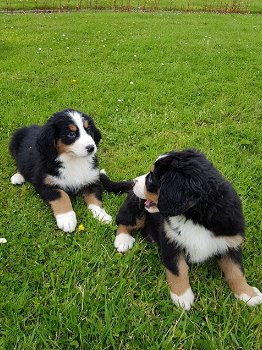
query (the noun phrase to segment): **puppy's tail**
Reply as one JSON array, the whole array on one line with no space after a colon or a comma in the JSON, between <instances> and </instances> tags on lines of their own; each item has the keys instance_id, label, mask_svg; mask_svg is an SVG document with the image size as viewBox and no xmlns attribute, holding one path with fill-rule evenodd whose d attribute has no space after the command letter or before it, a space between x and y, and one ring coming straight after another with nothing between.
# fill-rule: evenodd
<instances>
[{"instance_id":1,"label":"puppy's tail","mask_svg":"<svg viewBox=\"0 0 262 350\"><path fill-rule=\"evenodd\" d=\"M110 180L106 173L104 169L103 168L100 172L100 180L104 188L107 192L112 192L116 194L122 194L131 190L133 190L132 189L134 185L134 181L123 181L115 182Z\"/></svg>"}]
</instances>

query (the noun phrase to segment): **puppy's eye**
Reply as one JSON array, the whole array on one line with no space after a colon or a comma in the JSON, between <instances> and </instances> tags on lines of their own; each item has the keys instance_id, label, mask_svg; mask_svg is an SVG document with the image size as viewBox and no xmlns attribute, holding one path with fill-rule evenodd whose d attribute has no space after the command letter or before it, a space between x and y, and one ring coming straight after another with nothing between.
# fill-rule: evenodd
<instances>
[{"instance_id":1,"label":"puppy's eye","mask_svg":"<svg viewBox=\"0 0 262 350\"><path fill-rule=\"evenodd\" d=\"M66 135L70 138L75 138L76 137L76 133L72 131L71 131Z\"/></svg>"},{"instance_id":2,"label":"puppy's eye","mask_svg":"<svg viewBox=\"0 0 262 350\"><path fill-rule=\"evenodd\" d=\"M91 127L87 127L86 129L85 127L85 131L88 133L92 132L91 131Z\"/></svg>"}]
</instances>

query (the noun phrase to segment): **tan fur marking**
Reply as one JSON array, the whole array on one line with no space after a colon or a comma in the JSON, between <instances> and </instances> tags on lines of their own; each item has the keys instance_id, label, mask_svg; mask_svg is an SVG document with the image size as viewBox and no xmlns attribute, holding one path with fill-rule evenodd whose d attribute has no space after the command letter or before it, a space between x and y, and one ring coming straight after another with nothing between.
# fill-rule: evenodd
<instances>
[{"instance_id":1,"label":"tan fur marking","mask_svg":"<svg viewBox=\"0 0 262 350\"><path fill-rule=\"evenodd\" d=\"M241 245L243 241L243 237L241 235L237 235L235 236L230 236L232 237L225 236L223 237L226 242L227 242L228 246L232 248L236 248L240 246Z\"/></svg>"},{"instance_id":2,"label":"tan fur marking","mask_svg":"<svg viewBox=\"0 0 262 350\"><path fill-rule=\"evenodd\" d=\"M59 199L52 201L49 202L53 210L55 216L56 215L66 213L73 210L72 207L72 205L69 197L66 192L65 192L62 190L57 190L59 191L61 196L60 197Z\"/></svg>"},{"instance_id":3,"label":"tan fur marking","mask_svg":"<svg viewBox=\"0 0 262 350\"><path fill-rule=\"evenodd\" d=\"M85 202L89 205L91 204L99 206L101 209L102 207L102 202L96 198L94 194L92 193L88 193L83 195Z\"/></svg>"},{"instance_id":4,"label":"tan fur marking","mask_svg":"<svg viewBox=\"0 0 262 350\"><path fill-rule=\"evenodd\" d=\"M157 204L158 202L158 194L149 192L145 189L145 195L148 201L149 200L150 200Z\"/></svg>"},{"instance_id":5,"label":"tan fur marking","mask_svg":"<svg viewBox=\"0 0 262 350\"><path fill-rule=\"evenodd\" d=\"M140 219L136 219L136 224L133 226L129 225L131 226L121 225L121 224L118 226L116 235L120 234L121 233L125 233L131 235L134 230L140 229L144 227L145 218L144 217Z\"/></svg>"},{"instance_id":6,"label":"tan fur marking","mask_svg":"<svg viewBox=\"0 0 262 350\"><path fill-rule=\"evenodd\" d=\"M77 128L75 124L69 124L68 127L70 131L75 132L77 131Z\"/></svg>"},{"instance_id":7,"label":"tan fur marking","mask_svg":"<svg viewBox=\"0 0 262 350\"><path fill-rule=\"evenodd\" d=\"M253 297L257 295L256 293L251 286L249 286L239 266L229 257L223 257L219 262L220 267L224 274L225 279L233 293L238 296L242 294L246 294L251 297Z\"/></svg>"},{"instance_id":8,"label":"tan fur marking","mask_svg":"<svg viewBox=\"0 0 262 350\"><path fill-rule=\"evenodd\" d=\"M55 185L53 179L48 175L47 175L44 180L44 184L49 185L47 186L51 186Z\"/></svg>"},{"instance_id":9,"label":"tan fur marking","mask_svg":"<svg viewBox=\"0 0 262 350\"><path fill-rule=\"evenodd\" d=\"M60 138L57 142L56 147L57 151L59 155L63 153L68 153L69 146L64 144L61 140Z\"/></svg>"},{"instance_id":10,"label":"tan fur marking","mask_svg":"<svg viewBox=\"0 0 262 350\"><path fill-rule=\"evenodd\" d=\"M89 124L87 120L84 120L83 126L85 127L83 128L88 128Z\"/></svg>"},{"instance_id":11,"label":"tan fur marking","mask_svg":"<svg viewBox=\"0 0 262 350\"><path fill-rule=\"evenodd\" d=\"M185 260L183 255L178 256L178 266L179 274L178 276L173 274L170 270L166 269L166 276L171 292L179 296L186 292L188 288L190 288L189 278L188 273L188 266Z\"/></svg>"}]
</instances>

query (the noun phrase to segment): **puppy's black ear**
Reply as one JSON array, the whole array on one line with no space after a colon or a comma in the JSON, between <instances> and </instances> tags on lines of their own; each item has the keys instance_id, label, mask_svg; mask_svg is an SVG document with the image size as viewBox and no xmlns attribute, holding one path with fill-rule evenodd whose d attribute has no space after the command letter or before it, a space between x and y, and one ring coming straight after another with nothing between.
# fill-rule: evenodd
<instances>
[{"instance_id":1,"label":"puppy's black ear","mask_svg":"<svg viewBox=\"0 0 262 350\"><path fill-rule=\"evenodd\" d=\"M43 128L37 139L36 144L37 150L43 155L47 158L51 159L55 159L56 158L58 154L57 153L55 136L55 132L54 125L47 123Z\"/></svg>"},{"instance_id":2,"label":"puppy's black ear","mask_svg":"<svg viewBox=\"0 0 262 350\"><path fill-rule=\"evenodd\" d=\"M161 214L165 217L175 216L180 215L184 213L189 209L196 205L200 199L201 193L199 186L199 184L194 183L193 179L187 179L182 175L178 173L172 174L172 172L168 172L167 174L162 177L158 200L158 208Z\"/></svg>"},{"instance_id":3,"label":"puppy's black ear","mask_svg":"<svg viewBox=\"0 0 262 350\"><path fill-rule=\"evenodd\" d=\"M95 143L98 147L98 145L101 139L101 133L99 129L97 128L95 124L92 116L83 115L88 122L90 127L90 133L92 137L95 142Z\"/></svg>"},{"instance_id":4,"label":"puppy's black ear","mask_svg":"<svg viewBox=\"0 0 262 350\"><path fill-rule=\"evenodd\" d=\"M100 141L102 136L101 137L101 132L97 129L95 125L93 123L93 127L94 139L95 143L98 147L98 145Z\"/></svg>"}]
</instances>

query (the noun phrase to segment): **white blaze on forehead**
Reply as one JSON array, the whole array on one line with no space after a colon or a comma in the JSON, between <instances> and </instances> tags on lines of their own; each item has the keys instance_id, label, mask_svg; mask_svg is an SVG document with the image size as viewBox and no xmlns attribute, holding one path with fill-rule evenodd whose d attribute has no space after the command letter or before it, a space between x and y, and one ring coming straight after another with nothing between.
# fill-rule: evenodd
<instances>
[{"instance_id":1,"label":"white blaze on forehead","mask_svg":"<svg viewBox=\"0 0 262 350\"><path fill-rule=\"evenodd\" d=\"M82 113L80 113L76 111L70 111L68 114L72 119L76 126L78 127L80 134L81 136L81 133L85 132L83 124L83 119L84 119L81 114Z\"/></svg>"},{"instance_id":2,"label":"white blaze on forehead","mask_svg":"<svg viewBox=\"0 0 262 350\"><path fill-rule=\"evenodd\" d=\"M86 149L84 149L88 146L94 146L94 152L91 154L93 155L96 153L97 149L96 145L92 137L88 134L86 132L83 125L84 117L83 119L82 114L76 111L69 111L68 114L72 120L74 124L78 127L79 132L79 136L76 140L70 147L70 148L76 155L81 156L85 156L86 154Z\"/></svg>"}]
</instances>

